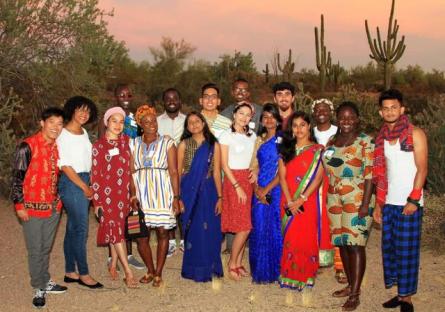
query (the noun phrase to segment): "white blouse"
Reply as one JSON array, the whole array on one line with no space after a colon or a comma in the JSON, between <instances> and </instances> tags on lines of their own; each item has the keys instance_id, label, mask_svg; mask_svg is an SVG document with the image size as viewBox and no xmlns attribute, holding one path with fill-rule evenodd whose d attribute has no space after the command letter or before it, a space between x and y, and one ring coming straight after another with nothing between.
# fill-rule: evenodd
<instances>
[{"instance_id":1,"label":"white blouse","mask_svg":"<svg viewBox=\"0 0 445 312\"><path fill-rule=\"evenodd\" d=\"M250 164L253 152L256 139L255 133L253 133L249 136L242 134L234 132L230 129L223 131L218 142L223 145L227 145L229 150L228 157L228 162L229 168L237 170L242 169L248 169Z\"/></svg>"},{"instance_id":2,"label":"white blouse","mask_svg":"<svg viewBox=\"0 0 445 312\"><path fill-rule=\"evenodd\" d=\"M83 134L78 135L74 134L63 128L61 133L57 139L56 142L58 148L59 156L59 160L58 165L61 169L62 166L70 166L74 169L76 173L90 172L92 164L92 145L89 139L88 134L86 130L82 128Z\"/></svg>"}]
</instances>

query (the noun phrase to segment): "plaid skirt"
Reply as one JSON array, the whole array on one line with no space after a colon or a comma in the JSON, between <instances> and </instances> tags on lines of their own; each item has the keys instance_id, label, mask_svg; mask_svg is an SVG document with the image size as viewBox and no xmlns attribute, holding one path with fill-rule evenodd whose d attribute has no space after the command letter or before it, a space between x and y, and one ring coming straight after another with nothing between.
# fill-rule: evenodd
<instances>
[{"instance_id":1,"label":"plaid skirt","mask_svg":"<svg viewBox=\"0 0 445 312\"><path fill-rule=\"evenodd\" d=\"M419 209L413 214L408 216L402 214L404 206L391 205L387 204L382 208L382 250L384 274L384 280L386 288L398 285L398 296L411 296L417 292L419 266L421 227L422 221L423 209Z\"/></svg>"}]
</instances>

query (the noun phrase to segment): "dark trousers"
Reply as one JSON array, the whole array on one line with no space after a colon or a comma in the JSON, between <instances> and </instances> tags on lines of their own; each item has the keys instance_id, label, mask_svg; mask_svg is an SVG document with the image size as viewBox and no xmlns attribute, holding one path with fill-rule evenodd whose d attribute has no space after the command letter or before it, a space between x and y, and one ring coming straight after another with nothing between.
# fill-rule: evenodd
<instances>
[{"instance_id":1,"label":"dark trousers","mask_svg":"<svg viewBox=\"0 0 445 312\"><path fill-rule=\"evenodd\" d=\"M76 265L79 275L85 275L89 274L87 259L87 252L88 222L89 201L85 196L82 190L69 179L66 175L62 174L59 181L59 193L67 213L66 231L64 241L65 268L65 272L68 273L76 272ZM86 183L89 184L89 173L78 173L79 177Z\"/></svg>"},{"instance_id":2,"label":"dark trousers","mask_svg":"<svg viewBox=\"0 0 445 312\"><path fill-rule=\"evenodd\" d=\"M28 253L28 263L31 280L31 287L38 289L45 289L47 284L50 279L49 268L49 258L51 249L53 244L58 223L60 219L60 214L53 210L51 216L47 218L38 218L30 217L29 221L22 223L26 246Z\"/></svg>"}]
</instances>

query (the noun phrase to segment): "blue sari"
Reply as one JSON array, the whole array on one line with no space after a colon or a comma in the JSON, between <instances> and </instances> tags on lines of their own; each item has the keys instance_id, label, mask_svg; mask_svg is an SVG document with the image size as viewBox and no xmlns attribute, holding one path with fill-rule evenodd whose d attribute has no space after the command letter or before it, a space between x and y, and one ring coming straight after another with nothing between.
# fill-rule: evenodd
<instances>
[{"instance_id":1,"label":"blue sari","mask_svg":"<svg viewBox=\"0 0 445 312\"><path fill-rule=\"evenodd\" d=\"M214 181L213 175L208 176L209 169L213 156L213 146L205 142L197 149L191 164L190 171L182 176L181 181L181 197L185 207L185 212L180 216L182 221L185 247L181 274L183 278L191 279L197 282L204 282L211 281L213 276L222 277L223 271L220 253L221 249L222 235L221 231L220 216L215 215L215 208L218 198L216 187Z\"/></svg>"},{"instance_id":2,"label":"blue sari","mask_svg":"<svg viewBox=\"0 0 445 312\"><path fill-rule=\"evenodd\" d=\"M282 242L280 210L281 187L278 185L270 191L271 200L269 204L262 204L254 195L252 205L252 229L249 240L249 258L250 266L253 282L258 283L271 283L277 281L280 274L280 261L282 253ZM259 165L258 182L259 187L265 187L273 180L278 171L278 164L279 156L277 142L277 137L274 136L259 147L256 157Z\"/></svg>"}]
</instances>

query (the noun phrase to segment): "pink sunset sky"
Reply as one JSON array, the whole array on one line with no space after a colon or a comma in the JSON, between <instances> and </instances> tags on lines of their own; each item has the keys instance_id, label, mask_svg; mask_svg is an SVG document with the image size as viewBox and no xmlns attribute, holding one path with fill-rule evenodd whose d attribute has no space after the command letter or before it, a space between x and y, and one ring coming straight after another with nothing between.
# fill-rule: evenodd
<instances>
[{"instance_id":1,"label":"pink sunset sky","mask_svg":"<svg viewBox=\"0 0 445 312\"><path fill-rule=\"evenodd\" d=\"M157 47L163 36L171 37L175 40L183 39L196 47L193 58L215 61L224 53L232 54L236 50L244 53L252 52L259 71L272 59L273 52L277 51L286 56L288 49L292 48L297 69L306 68L315 68L315 50L314 27L320 25L320 14L324 13L325 23L325 42L333 57L333 62L339 60L342 65L346 67L367 63L370 59L364 24L366 18L375 37L375 27L379 26L385 37L388 21L391 0L237 0L208 1L202 0L99 0L99 6L107 11L114 10L114 17L107 19L110 33L118 40L125 41L131 57L137 61L146 60L150 61L149 47ZM404 55L398 65L402 66L418 64L428 70L433 68L445 71L445 0L397 0L396 5L396 17L400 25L399 38L404 34L407 47Z\"/></svg>"}]
</instances>

